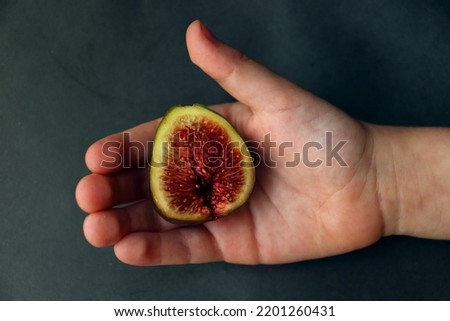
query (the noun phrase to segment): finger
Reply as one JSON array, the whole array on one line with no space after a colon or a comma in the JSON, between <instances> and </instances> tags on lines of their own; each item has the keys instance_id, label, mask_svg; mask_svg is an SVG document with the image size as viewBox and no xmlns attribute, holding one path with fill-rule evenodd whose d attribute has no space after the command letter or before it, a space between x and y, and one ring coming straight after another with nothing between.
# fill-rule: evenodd
<instances>
[{"instance_id":1,"label":"finger","mask_svg":"<svg viewBox=\"0 0 450 321\"><path fill-rule=\"evenodd\" d=\"M99 140L91 145L88 149L85 156L86 165L91 172L99 174L107 174L117 172L123 169L130 168L142 168L146 167L151 156L152 142L158 125L161 119L159 118L119 133L113 134ZM231 108L233 104L224 104L220 105L209 106L213 109L219 112L233 124L242 133L251 132L248 122L252 112L245 106L241 106L241 109Z\"/></svg>"},{"instance_id":2,"label":"finger","mask_svg":"<svg viewBox=\"0 0 450 321\"><path fill-rule=\"evenodd\" d=\"M149 199L139 202L123 208L118 208L102 211L88 215L85 219L83 227L85 236L89 243L97 247L109 246L115 244L127 234L132 233L145 231L150 232L157 232L166 231L178 227L178 226L165 221L155 210L153 202Z\"/></svg>"},{"instance_id":3,"label":"finger","mask_svg":"<svg viewBox=\"0 0 450 321\"><path fill-rule=\"evenodd\" d=\"M240 134L245 140L252 139L256 139L256 137L253 137L257 131L256 132L255 127L252 116L253 114L249 107L237 102L236 103L232 103L217 105L215 105L208 107L220 114L230 122L237 130Z\"/></svg>"},{"instance_id":4,"label":"finger","mask_svg":"<svg viewBox=\"0 0 450 321\"><path fill-rule=\"evenodd\" d=\"M148 173L147 169L138 169L134 170L124 171L116 174L110 175L91 174L81 179L77 186L75 194L77 202L80 208L87 213L91 213L110 208L114 206L140 200L148 197L149 193Z\"/></svg>"},{"instance_id":5,"label":"finger","mask_svg":"<svg viewBox=\"0 0 450 321\"><path fill-rule=\"evenodd\" d=\"M152 121L145 123L125 131L111 135L99 140L90 146L87 151L85 157L86 165L91 172L101 174L106 174L119 171L125 168L143 168L148 164L149 154L151 151L151 143L154 137L160 118Z\"/></svg>"},{"instance_id":6,"label":"finger","mask_svg":"<svg viewBox=\"0 0 450 321\"><path fill-rule=\"evenodd\" d=\"M118 258L125 263L133 265L144 266L201 263L219 261L224 259L214 237L202 224L198 226L188 227L176 229L161 233L133 233L126 236L114 246L115 253Z\"/></svg>"},{"instance_id":7,"label":"finger","mask_svg":"<svg viewBox=\"0 0 450 321\"><path fill-rule=\"evenodd\" d=\"M187 30L186 37L188 50L192 61L215 80L229 93L238 100L247 105L256 111L271 111L279 109L286 109L302 105L314 96L298 87L287 80L275 74L263 66L253 61L238 51L230 47L214 37L211 33L201 22L197 20L192 23Z\"/></svg>"}]
</instances>

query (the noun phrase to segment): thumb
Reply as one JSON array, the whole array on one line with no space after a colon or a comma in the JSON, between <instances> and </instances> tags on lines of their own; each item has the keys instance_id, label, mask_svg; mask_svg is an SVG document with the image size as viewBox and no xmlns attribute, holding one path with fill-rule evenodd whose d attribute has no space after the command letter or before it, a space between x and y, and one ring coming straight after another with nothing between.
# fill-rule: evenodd
<instances>
[{"instance_id":1,"label":"thumb","mask_svg":"<svg viewBox=\"0 0 450 321\"><path fill-rule=\"evenodd\" d=\"M191 60L206 73L214 79L231 95L239 101L250 107L254 111L270 111L283 110L304 105L311 105L307 102L315 98L313 95L274 73L265 67L250 59L240 52L219 40L208 30L204 24L198 20L192 23L187 29L186 36L187 47Z\"/></svg>"}]
</instances>

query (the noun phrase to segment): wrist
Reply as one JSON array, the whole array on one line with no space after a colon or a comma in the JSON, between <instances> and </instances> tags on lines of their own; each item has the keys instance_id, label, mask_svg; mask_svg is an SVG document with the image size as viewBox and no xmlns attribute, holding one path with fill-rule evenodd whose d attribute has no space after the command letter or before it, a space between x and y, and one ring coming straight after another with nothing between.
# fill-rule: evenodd
<instances>
[{"instance_id":1,"label":"wrist","mask_svg":"<svg viewBox=\"0 0 450 321\"><path fill-rule=\"evenodd\" d=\"M450 238L450 180L448 176L450 172L450 130L441 128L407 128L369 125L374 141L374 166L376 173L379 204L385 225L385 235L405 235L430 238Z\"/></svg>"},{"instance_id":2,"label":"wrist","mask_svg":"<svg viewBox=\"0 0 450 321\"><path fill-rule=\"evenodd\" d=\"M400 226L400 199L397 178L397 171L394 153L394 143L392 139L395 129L391 127L381 126L369 124L367 125L373 144L372 167L375 172L376 182L376 190L380 212L384 223L384 236L399 234Z\"/></svg>"}]
</instances>

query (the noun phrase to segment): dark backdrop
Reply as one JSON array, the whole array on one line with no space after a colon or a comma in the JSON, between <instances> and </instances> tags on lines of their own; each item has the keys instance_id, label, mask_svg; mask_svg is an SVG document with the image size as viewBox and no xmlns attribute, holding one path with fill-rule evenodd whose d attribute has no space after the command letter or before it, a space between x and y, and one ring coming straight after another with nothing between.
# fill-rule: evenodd
<instances>
[{"instance_id":1,"label":"dark backdrop","mask_svg":"<svg viewBox=\"0 0 450 321\"><path fill-rule=\"evenodd\" d=\"M385 238L368 248L340 256L300 263L274 266L243 266L221 263L186 266L139 268L124 265L115 258L111 249L96 249L87 244L82 233L83 213L75 206L74 191L77 181L88 172L84 164L84 153L89 144L103 136L161 116L170 105L198 102L210 104L232 99L189 61L184 42L185 29L192 20L200 17L220 37L277 72L339 106L351 115L370 122L395 125L450 126L450 6L448 1L189 1L64 1L56 0L34 1L0 0L0 7L0 272L0 299L128 299L133 300L216 299L450 299L450 242L397 237Z\"/></svg>"}]
</instances>

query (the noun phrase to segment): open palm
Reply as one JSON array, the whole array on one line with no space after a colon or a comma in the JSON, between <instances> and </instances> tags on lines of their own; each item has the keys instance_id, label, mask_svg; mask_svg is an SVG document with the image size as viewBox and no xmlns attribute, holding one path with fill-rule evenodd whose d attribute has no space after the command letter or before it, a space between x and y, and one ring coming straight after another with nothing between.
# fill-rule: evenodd
<instances>
[{"instance_id":1,"label":"open palm","mask_svg":"<svg viewBox=\"0 0 450 321\"><path fill-rule=\"evenodd\" d=\"M114 246L117 257L126 263L138 265L178 264L223 261L249 264L290 262L342 253L369 245L384 234L384 222L377 191L376 169L371 128L354 120L328 103L294 85L214 38L200 22L192 22L187 32L187 44L191 59L235 98L239 102L210 107L221 113L233 124L246 140L259 144L259 164L256 171L256 186L248 202L234 213L220 220L195 226L181 226L166 222L157 214L150 199L148 184L148 169L109 169L100 165L105 160L101 147L108 141L122 141L122 133L106 137L91 146L86 155L87 166L93 173L81 180L77 187L76 195L79 206L88 213L84 226L84 232L89 242L95 246ZM158 119L128 130L132 139L144 142L153 139ZM341 142L338 159L329 156L330 150ZM143 159L133 159L136 164Z\"/></svg>"}]
</instances>

